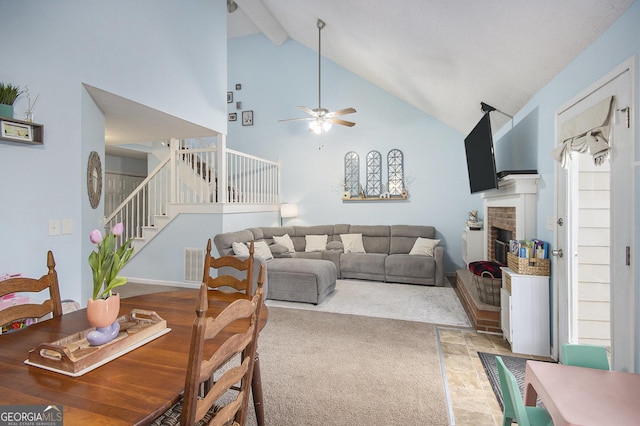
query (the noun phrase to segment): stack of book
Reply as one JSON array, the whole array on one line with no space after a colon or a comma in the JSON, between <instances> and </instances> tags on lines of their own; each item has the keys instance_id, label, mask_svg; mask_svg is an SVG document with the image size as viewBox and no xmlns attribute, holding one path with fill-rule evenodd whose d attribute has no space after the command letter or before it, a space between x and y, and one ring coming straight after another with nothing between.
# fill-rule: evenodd
<instances>
[{"instance_id":1,"label":"stack of book","mask_svg":"<svg viewBox=\"0 0 640 426\"><path fill-rule=\"evenodd\" d=\"M524 258L549 259L549 246L547 242L536 239L531 240L510 240L510 253L517 257Z\"/></svg>"}]
</instances>

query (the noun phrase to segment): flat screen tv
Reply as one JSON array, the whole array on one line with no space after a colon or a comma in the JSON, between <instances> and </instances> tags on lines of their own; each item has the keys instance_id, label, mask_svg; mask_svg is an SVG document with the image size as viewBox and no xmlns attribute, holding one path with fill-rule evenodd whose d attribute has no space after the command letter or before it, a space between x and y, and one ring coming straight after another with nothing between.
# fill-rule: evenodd
<instances>
[{"instance_id":1,"label":"flat screen tv","mask_svg":"<svg viewBox=\"0 0 640 426\"><path fill-rule=\"evenodd\" d=\"M493 142L489 113L485 113L478 123L465 139L465 147L469 180L471 193L475 193L498 188L498 179L496 171Z\"/></svg>"}]
</instances>

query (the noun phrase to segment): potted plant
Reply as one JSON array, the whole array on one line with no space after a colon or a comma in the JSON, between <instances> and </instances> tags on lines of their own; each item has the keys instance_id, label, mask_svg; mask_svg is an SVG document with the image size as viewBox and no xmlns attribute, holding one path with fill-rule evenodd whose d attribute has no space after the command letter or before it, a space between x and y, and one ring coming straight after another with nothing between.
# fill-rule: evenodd
<instances>
[{"instance_id":1,"label":"potted plant","mask_svg":"<svg viewBox=\"0 0 640 426\"><path fill-rule=\"evenodd\" d=\"M13 105L16 99L22 92L19 87L13 85L0 82L0 116L7 117L13 119Z\"/></svg>"},{"instance_id":2,"label":"potted plant","mask_svg":"<svg viewBox=\"0 0 640 426\"><path fill-rule=\"evenodd\" d=\"M87 305L87 318L89 322L97 330L90 332L87 336L87 340L93 345L103 344L115 338L119 331L119 324L116 320L118 316L120 307L120 297L118 293L114 294L113 290L127 283L127 278L118 276L118 274L131 258L134 250L131 246L132 239L128 240L116 249L116 237L122 235L124 225L120 222L115 225L112 231L103 237L100 231L95 228L90 234L90 241L97 246L97 250L92 251L88 259L93 275L93 291L92 296Z\"/></svg>"}]
</instances>

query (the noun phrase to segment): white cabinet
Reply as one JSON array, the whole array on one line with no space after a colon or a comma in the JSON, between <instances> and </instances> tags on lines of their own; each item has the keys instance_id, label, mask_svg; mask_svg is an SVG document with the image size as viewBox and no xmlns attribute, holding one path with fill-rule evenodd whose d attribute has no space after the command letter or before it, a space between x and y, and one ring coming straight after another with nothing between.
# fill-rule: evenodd
<instances>
[{"instance_id":1,"label":"white cabinet","mask_svg":"<svg viewBox=\"0 0 640 426\"><path fill-rule=\"evenodd\" d=\"M462 258L466 265L474 261L483 260L483 230L470 230L464 229L462 235Z\"/></svg>"},{"instance_id":2,"label":"white cabinet","mask_svg":"<svg viewBox=\"0 0 640 426\"><path fill-rule=\"evenodd\" d=\"M503 266L502 271L501 306L501 327L505 338L510 343L512 352L517 353L550 357L549 285L549 277L545 276L527 275L518 274L509 268Z\"/></svg>"}]
</instances>

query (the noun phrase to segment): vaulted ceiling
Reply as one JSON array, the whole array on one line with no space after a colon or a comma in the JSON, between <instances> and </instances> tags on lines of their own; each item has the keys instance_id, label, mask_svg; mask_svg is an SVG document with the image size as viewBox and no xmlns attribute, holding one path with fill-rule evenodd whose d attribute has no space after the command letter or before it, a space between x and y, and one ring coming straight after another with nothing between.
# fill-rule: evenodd
<instances>
[{"instance_id":1,"label":"vaulted ceiling","mask_svg":"<svg viewBox=\"0 0 640 426\"><path fill-rule=\"evenodd\" d=\"M321 18L327 24L322 34L322 55L327 58L461 132L468 134L480 117L480 101L485 102L513 116L527 101L601 34L629 7L634 0L450 0L235 0L239 8L228 15L228 38L263 32L276 46L290 38L317 52L317 19ZM493 114L498 125L507 123L508 118Z\"/></svg>"},{"instance_id":2,"label":"vaulted ceiling","mask_svg":"<svg viewBox=\"0 0 640 426\"><path fill-rule=\"evenodd\" d=\"M318 31L316 25L318 17L327 22L322 34L322 55L464 134L468 133L480 118L480 102L484 102L512 116L538 91L611 25L632 4L633 0L288 0L235 0L239 8L228 15L228 39L263 32L275 46L291 38L317 53ZM115 145L160 140L182 128L186 134L194 134L194 130L206 131L194 125L94 88L87 88L105 114L107 131L107 152L127 155L125 151L118 151ZM493 114L494 131L509 121L505 115Z\"/></svg>"}]
</instances>

